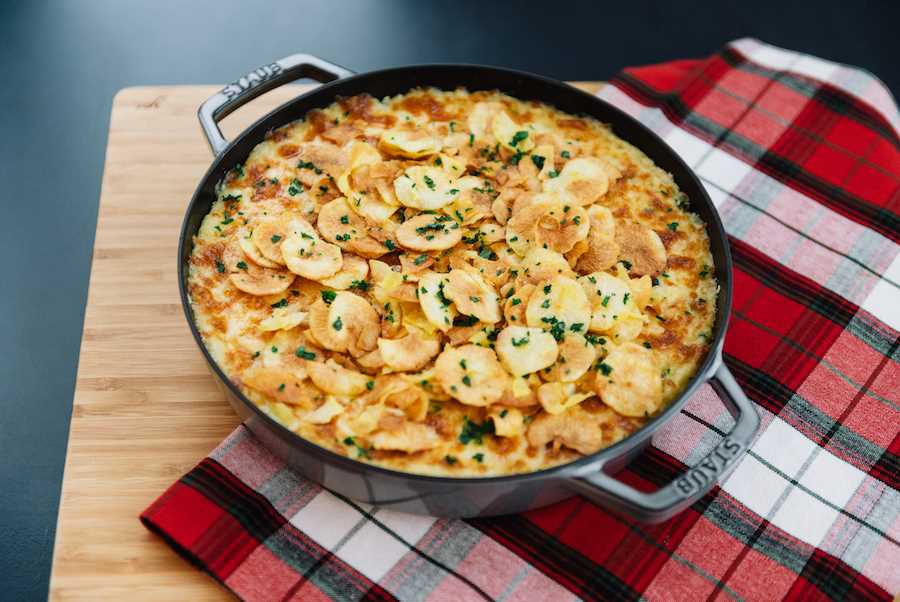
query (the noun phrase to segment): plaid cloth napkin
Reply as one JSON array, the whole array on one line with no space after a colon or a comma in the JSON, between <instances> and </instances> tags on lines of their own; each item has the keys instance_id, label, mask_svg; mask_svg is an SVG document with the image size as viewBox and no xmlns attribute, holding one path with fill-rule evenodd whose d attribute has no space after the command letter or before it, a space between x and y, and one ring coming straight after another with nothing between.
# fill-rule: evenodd
<instances>
[{"instance_id":1,"label":"plaid cloth napkin","mask_svg":"<svg viewBox=\"0 0 900 602\"><path fill-rule=\"evenodd\" d=\"M763 418L760 437L728 479L682 514L660 525L644 525L606 512L579 497L528 514L476 520L447 520L401 514L356 503L294 475L241 427L142 514L144 524L239 597L250 601L340 599L462 600L679 599L889 599L900 591L900 336L900 146L897 109L883 84L866 72L745 39L731 43L713 57L624 70L599 94L658 132L700 175L727 226L735 262L735 300L724 358ZM730 426L730 415L706 385L654 439L653 447L621 475L632 484L664 484L702 457Z\"/></svg>"}]
</instances>

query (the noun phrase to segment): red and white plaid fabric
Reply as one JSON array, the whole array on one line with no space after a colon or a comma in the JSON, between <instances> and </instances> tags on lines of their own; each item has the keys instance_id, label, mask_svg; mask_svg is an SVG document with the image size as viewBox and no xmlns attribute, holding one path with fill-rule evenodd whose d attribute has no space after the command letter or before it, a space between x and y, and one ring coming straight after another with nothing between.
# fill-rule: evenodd
<instances>
[{"instance_id":1,"label":"red and white plaid fabric","mask_svg":"<svg viewBox=\"0 0 900 602\"><path fill-rule=\"evenodd\" d=\"M735 299L724 359L764 418L758 439L730 477L684 513L660 525L645 525L605 512L579 496L536 512L490 519L447 520L401 514L356 503L295 475L241 427L155 502L141 517L147 526L242 599L253 601L339 599L463 600L678 599L889 599L900 591L900 277L900 117L888 90L867 72L744 39L730 44L713 57L624 70L599 94L657 131L697 172L718 207L729 234L735 261ZM703 456L731 425L729 414L706 385L658 435L649 451L621 474L634 484L664 484Z\"/></svg>"}]
</instances>

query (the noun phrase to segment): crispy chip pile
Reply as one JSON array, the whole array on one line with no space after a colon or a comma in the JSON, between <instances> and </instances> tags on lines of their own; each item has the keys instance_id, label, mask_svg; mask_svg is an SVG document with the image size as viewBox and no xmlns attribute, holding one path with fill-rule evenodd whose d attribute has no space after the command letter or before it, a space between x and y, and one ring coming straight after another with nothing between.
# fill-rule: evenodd
<instances>
[{"instance_id":1,"label":"crispy chip pile","mask_svg":"<svg viewBox=\"0 0 900 602\"><path fill-rule=\"evenodd\" d=\"M296 433L341 454L404 471L462 476L485 476L537 470L595 452L630 434L679 394L708 350L718 287L705 228L670 176L601 123L498 93L419 89L379 101L367 96L347 98L272 132L220 185L218 197L194 241L188 284L198 326L210 353L248 397Z\"/></svg>"}]
</instances>

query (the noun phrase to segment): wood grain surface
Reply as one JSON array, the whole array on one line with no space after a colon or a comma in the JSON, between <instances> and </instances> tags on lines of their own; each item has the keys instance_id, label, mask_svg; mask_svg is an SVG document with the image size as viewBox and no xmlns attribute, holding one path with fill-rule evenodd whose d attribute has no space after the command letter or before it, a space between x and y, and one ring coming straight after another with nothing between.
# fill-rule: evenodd
<instances>
[{"instance_id":1,"label":"wood grain surface","mask_svg":"<svg viewBox=\"0 0 900 602\"><path fill-rule=\"evenodd\" d=\"M159 86L126 88L114 98L105 166L55 546L50 592L52 600L220 600L231 596L212 579L195 569L140 524L138 514L222 440L239 422L212 379L185 323L179 301L176 270L176 252L183 211L212 158L196 119L197 106L219 88L210 86ZM289 86L270 92L232 114L221 124L227 138L309 86ZM579 87L595 92L599 83L580 83Z\"/></svg>"}]
</instances>

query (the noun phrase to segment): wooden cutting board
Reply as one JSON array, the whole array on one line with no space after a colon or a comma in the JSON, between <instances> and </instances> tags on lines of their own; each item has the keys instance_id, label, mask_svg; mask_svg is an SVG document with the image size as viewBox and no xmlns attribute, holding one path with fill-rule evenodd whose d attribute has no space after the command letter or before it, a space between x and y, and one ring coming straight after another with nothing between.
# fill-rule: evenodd
<instances>
[{"instance_id":1,"label":"wooden cutting board","mask_svg":"<svg viewBox=\"0 0 900 602\"><path fill-rule=\"evenodd\" d=\"M176 251L183 212L212 158L196 119L197 107L219 87L205 86L161 86L126 88L114 97L89 288L55 545L49 597L55 600L219 600L231 596L212 579L195 569L140 524L138 514L220 442L239 422L217 387L193 341L181 311L177 286ZM289 86L268 93L228 117L221 125L228 138L310 86ZM579 87L596 92L600 83L579 83Z\"/></svg>"}]
</instances>

